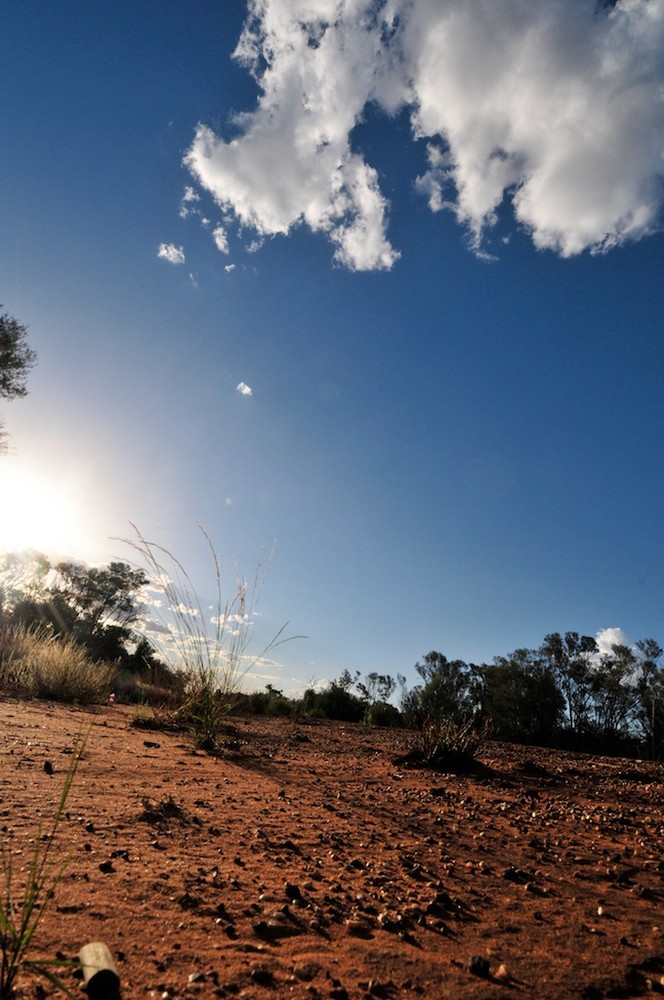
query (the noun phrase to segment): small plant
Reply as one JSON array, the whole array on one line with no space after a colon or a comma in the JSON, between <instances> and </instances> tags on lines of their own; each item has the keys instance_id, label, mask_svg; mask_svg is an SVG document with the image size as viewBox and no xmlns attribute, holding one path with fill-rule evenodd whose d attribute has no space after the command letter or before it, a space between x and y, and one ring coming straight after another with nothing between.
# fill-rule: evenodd
<instances>
[{"instance_id":1,"label":"small plant","mask_svg":"<svg viewBox=\"0 0 664 1000\"><path fill-rule=\"evenodd\" d=\"M228 600L223 597L220 558L207 532L199 526L212 558L215 582L215 600L210 610L204 607L183 564L166 547L146 539L133 524L135 538L123 540L136 554L150 577L150 589L165 598L150 601L152 620L145 623L144 631L162 659L175 671L182 670L186 678L182 703L170 716L171 724L184 727L194 734L198 747L216 753L243 678L256 662L279 646L295 637L284 636L286 625L282 626L257 655L248 653L258 598L269 571L259 556L252 586L236 572L234 596Z\"/></svg>"},{"instance_id":2,"label":"small plant","mask_svg":"<svg viewBox=\"0 0 664 1000\"><path fill-rule=\"evenodd\" d=\"M0 925L0 1000L9 1000L13 997L18 976L24 971L39 975L49 981L53 987L68 995L74 996L53 970L67 964L59 960L30 959L28 955L33 937L64 873L69 858L63 861L54 855L54 845L69 793L90 733L89 729L87 734L79 740L70 761L51 825L46 834L38 833L33 854L24 879L18 884L14 870L11 844L3 843L1 850Z\"/></svg>"},{"instance_id":3,"label":"small plant","mask_svg":"<svg viewBox=\"0 0 664 1000\"><path fill-rule=\"evenodd\" d=\"M418 752L424 765L437 769L444 768L454 769L466 766L474 760L488 734L486 728L478 729L475 720L471 718L462 722L449 718L426 721L418 736Z\"/></svg>"}]
</instances>

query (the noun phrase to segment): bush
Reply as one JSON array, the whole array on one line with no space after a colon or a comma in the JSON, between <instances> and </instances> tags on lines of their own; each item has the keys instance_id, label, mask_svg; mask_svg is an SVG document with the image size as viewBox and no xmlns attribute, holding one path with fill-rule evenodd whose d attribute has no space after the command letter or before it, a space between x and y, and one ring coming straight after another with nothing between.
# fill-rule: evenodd
<instances>
[{"instance_id":1,"label":"bush","mask_svg":"<svg viewBox=\"0 0 664 1000\"><path fill-rule=\"evenodd\" d=\"M364 719L367 707L366 701L353 694L346 686L336 681L332 681L328 686L320 690L309 688L304 693L300 707L303 714L311 718L323 718L349 722L358 722Z\"/></svg>"},{"instance_id":2,"label":"bush","mask_svg":"<svg viewBox=\"0 0 664 1000\"><path fill-rule=\"evenodd\" d=\"M246 711L256 715L281 718L291 716L294 704L279 691L271 689L269 685L265 691L254 691L246 697Z\"/></svg>"},{"instance_id":3,"label":"bush","mask_svg":"<svg viewBox=\"0 0 664 1000\"><path fill-rule=\"evenodd\" d=\"M70 703L93 704L103 702L111 689L116 672L112 665L92 663L88 660L82 647L71 640L61 640L41 630L16 626L9 629L5 635L0 653L0 688L22 696Z\"/></svg>"},{"instance_id":4,"label":"bush","mask_svg":"<svg viewBox=\"0 0 664 1000\"><path fill-rule=\"evenodd\" d=\"M186 686L184 675L169 671L168 677L164 677L164 683L154 683L147 679L120 668L117 672L113 681L113 689L118 701L155 706L163 706L174 707L182 703Z\"/></svg>"},{"instance_id":5,"label":"bush","mask_svg":"<svg viewBox=\"0 0 664 1000\"><path fill-rule=\"evenodd\" d=\"M369 725L381 727L401 727L403 724L403 719L400 711L393 705L387 702L379 701L369 707L366 713L366 720Z\"/></svg>"},{"instance_id":6,"label":"bush","mask_svg":"<svg viewBox=\"0 0 664 1000\"><path fill-rule=\"evenodd\" d=\"M462 723L450 718L426 722L418 735L417 750L423 764L431 768L453 770L465 767L473 761L487 736L486 728L478 729L474 719L469 719Z\"/></svg>"}]
</instances>

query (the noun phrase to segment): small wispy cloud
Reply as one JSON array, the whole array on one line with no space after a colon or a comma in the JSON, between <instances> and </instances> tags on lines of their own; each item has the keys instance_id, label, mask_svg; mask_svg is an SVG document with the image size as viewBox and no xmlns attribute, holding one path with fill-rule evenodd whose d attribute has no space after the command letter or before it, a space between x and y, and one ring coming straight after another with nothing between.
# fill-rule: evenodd
<instances>
[{"instance_id":1,"label":"small wispy cloud","mask_svg":"<svg viewBox=\"0 0 664 1000\"><path fill-rule=\"evenodd\" d=\"M245 396L252 396L253 392L252 388L248 385L245 382L241 381L236 388L239 393Z\"/></svg>"},{"instance_id":2,"label":"small wispy cloud","mask_svg":"<svg viewBox=\"0 0 664 1000\"><path fill-rule=\"evenodd\" d=\"M189 186L186 186L181 202L179 214L181 218L187 218L190 214L199 212L193 206L194 204L200 201L200 197L193 187Z\"/></svg>"},{"instance_id":3,"label":"small wispy cloud","mask_svg":"<svg viewBox=\"0 0 664 1000\"><path fill-rule=\"evenodd\" d=\"M184 264L186 259L183 248L181 247L177 247L173 244L160 243L157 254L158 258L163 259L174 265Z\"/></svg>"},{"instance_id":4,"label":"small wispy cloud","mask_svg":"<svg viewBox=\"0 0 664 1000\"><path fill-rule=\"evenodd\" d=\"M216 246L219 251L224 254L228 254L229 250L227 233L222 225L218 225L213 231L212 235Z\"/></svg>"},{"instance_id":5,"label":"small wispy cloud","mask_svg":"<svg viewBox=\"0 0 664 1000\"><path fill-rule=\"evenodd\" d=\"M228 273L230 273L235 269L236 265L232 263L231 264L225 265L224 270Z\"/></svg>"}]
</instances>

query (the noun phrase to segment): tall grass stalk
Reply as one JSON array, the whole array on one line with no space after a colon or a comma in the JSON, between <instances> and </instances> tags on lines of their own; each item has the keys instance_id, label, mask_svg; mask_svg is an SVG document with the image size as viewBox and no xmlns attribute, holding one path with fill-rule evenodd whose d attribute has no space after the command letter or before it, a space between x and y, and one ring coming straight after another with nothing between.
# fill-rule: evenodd
<instances>
[{"instance_id":1,"label":"tall grass stalk","mask_svg":"<svg viewBox=\"0 0 664 1000\"><path fill-rule=\"evenodd\" d=\"M259 660L284 643L298 637L284 635L288 624L284 624L257 654L249 653L258 600L270 568L271 556L265 565L261 552L258 559L252 584L235 569L235 583L232 597L224 599L220 558L207 532L198 525L211 557L214 570L214 603L204 607L184 566L164 545L148 540L133 523L134 539L122 539L135 553L138 565L145 569L151 581L150 589L164 594L165 607L155 600L151 604L151 620L145 623L143 632L172 670L184 670L187 677L184 702L177 714L182 722L194 731L199 745L209 750L215 750L226 723L229 710L245 676Z\"/></svg>"},{"instance_id":2,"label":"tall grass stalk","mask_svg":"<svg viewBox=\"0 0 664 1000\"><path fill-rule=\"evenodd\" d=\"M18 884L14 866L14 860L11 843L3 842L1 849L2 884L0 888L0 1000L9 1000L13 997L18 977L24 971L38 975L49 981L53 987L73 997L71 992L53 970L69 963L56 960L28 958L28 954L33 938L68 864L69 856L62 860L55 850L56 837L75 775L91 731L92 726L78 742L71 758L49 830L44 835L40 830L35 839L35 848L25 877Z\"/></svg>"}]
</instances>

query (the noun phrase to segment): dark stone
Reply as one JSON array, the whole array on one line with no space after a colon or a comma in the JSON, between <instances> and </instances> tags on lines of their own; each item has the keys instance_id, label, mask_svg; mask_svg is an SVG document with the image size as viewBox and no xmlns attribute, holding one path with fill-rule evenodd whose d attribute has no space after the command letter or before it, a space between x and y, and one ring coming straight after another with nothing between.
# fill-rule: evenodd
<instances>
[{"instance_id":1,"label":"dark stone","mask_svg":"<svg viewBox=\"0 0 664 1000\"><path fill-rule=\"evenodd\" d=\"M489 960L482 956L475 955L469 959L468 966L469 971L475 975L484 978L488 977L490 966Z\"/></svg>"}]
</instances>

